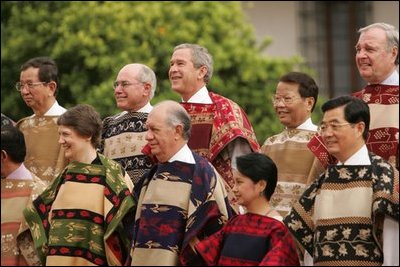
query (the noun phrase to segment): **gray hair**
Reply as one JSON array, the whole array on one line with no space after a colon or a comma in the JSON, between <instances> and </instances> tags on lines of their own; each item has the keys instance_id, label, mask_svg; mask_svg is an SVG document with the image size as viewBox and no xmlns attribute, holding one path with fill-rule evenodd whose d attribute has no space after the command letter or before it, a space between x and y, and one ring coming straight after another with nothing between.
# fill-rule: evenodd
<instances>
[{"instance_id":1,"label":"gray hair","mask_svg":"<svg viewBox=\"0 0 400 267\"><path fill-rule=\"evenodd\" d=\"M374 23L358 30L358 33L362 33L367 31L373 28L379 28L385 31L387 39L387 51L390 52L393 47L397 47L397 51L398 51L399 47L399 33L398 28L397 30L395 26L385 23ZM399 65L399 52L397 52L397 53L397 57L395 61L395 65Z\"/></svg>"},{"instance_id":2,"label":"gray hair","mask_svg":"<svg viewBox=\"0 0 400 267\"><path fill-rule=\"evenodd\" d=\"M182 125L183 127L183 131L182 136L185 141L189 140L191 133L191 120L190 116L185 109L180 104L175 101L171 100L167 100L159 102L155 105L153 110L157 108L155 107L162 106L167 106L165 107L166 113L166 122L165 120L166 125L171 127L175 127L178 125Z\"/></svg>"},{"instance_id":3,"label":"gray hair","mask_svg":"<svg viewBox=\"0 0 400 267\"><path fill-rule=\"evenodd\" d=\"M206 48L199 45L195 44L184 43L179 45L174 48L174 51L181 49L190 49L192 53L192 61L194 65L195 68L199 68L202 66L206 66L207 70L207 72L205 76L204 77L204 81L207 85L209 83L212 77L213 71L213 59L211 55Z\"/></svg>"},{"instance_id":4,"label":"gray hair","mask_svg":"<svg viewBox=\"0 0 400 267\"><path fill-rule=\"evenodd\" d=\"M157 84L156 76L153 70L147 66L143 64L137 63L133 64L136 65L140 66L139 73L138 71L137 79L141 82L145 83L149 83L151 86L150 101L154 96Z\"/></svg>"}]
</instances>

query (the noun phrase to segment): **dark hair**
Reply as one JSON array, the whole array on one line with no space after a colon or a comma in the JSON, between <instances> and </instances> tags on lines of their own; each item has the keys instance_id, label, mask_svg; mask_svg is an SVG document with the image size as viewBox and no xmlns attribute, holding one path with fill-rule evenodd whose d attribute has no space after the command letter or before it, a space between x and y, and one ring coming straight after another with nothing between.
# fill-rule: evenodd
<instances>
[{"instance_id":1,"label":"dark hair","mask_svg":"<svg viewBox=\"0 0 400 267\"><path fill-rule=\"evenodd\" d=\"M91 142L94 148L97 148L100 144L100 137L102 129L102 122L99 114L92 106L85 104L80 104L70 109L69 109L58 118L57 124L60 125L71 127L81 136L86 137L91 137Z\"/></svg>"},{"instance_id":2,"label":"dark hair","mask_svg":"<svg viewBox=\"0 0 400 267\"><path fill-rule=\"evenodd\" d=\"M314 99L314 103L312 107L311 112L313 111L317 102L319 89L314 79L308 75L304 73L298 72L289 72L281 77L279 81L284 82L291 83L295 83L299 85L299 89L298 89L300 96L304 98L307 97L313 97Z\"/></svg>"},{"instance_id":3,"label":"dark hair","mask_svg":"<svg viewBox=\"0 0 400 267\"><path fill-rule=\"evenodd\" d=\"M60 84L60 82L58 74L58 69L57 65L54 60L48 57L36 57L31 59L30 59L21 66L20 70L23 71L31 67L40 69L39 70L38 75L40 77L38 77L41 82L46 82L48 83L54 81L56 84L56 88L54 96L56 96L58 92L58 88Z\"/></svg>"},{"instance_id":4,"label":"dark hair","mask_svg":"<svg viewBox=\"0 0 400 267\"><path fill-rule=\"evenodd\" d=\"M344 116L346 121L350 123L357 123L362 121L366 125L363 134L363 139L367 141L370 122L370 111L368 105L362 100L353 96L344 95L346 96L340 96L329 100L322 105L321 108L324 113L327 111L338 107L345 106L344 111Z\"/></svg>"},{"instance_id":5,"label":"dark hair","mask_svg":"<svg viewBox=\"0 0 400 267\"><path fill-rule=\"evenodd\" d=\"M14 125L14 121L12 120L8 117L2 113L1 114L1 125L2 127L8 125Z\"/></svg>"},{"instance_id":6,"label":"dark hair","mask_svg":"<svg viewBox=\"0 0 400 267\"><path fill-rule=\"evenodd\" d=\"M244 175L248 177L255 183L259 182L261 180L265 180L267 183L264 194L269 201L275 190L277 182L277 168L275 164L271 158L261 153L253 152L248 154L236 157L237 167L238 171Z\"/></svg>"},{"instance_id":7,"label":"dark hair","mask_svg":"<svg viewBox=\"0 0 400 267\"><path fill-rule=\"evenodd\" d=\"M6 125L8 126L2 126L1 129L1 150L3 150L8 154L12 161L17 163L21 163L24 161L26 154L26 147L23 133L17 128L11 125Z\"/></svg>"}]
</instances>

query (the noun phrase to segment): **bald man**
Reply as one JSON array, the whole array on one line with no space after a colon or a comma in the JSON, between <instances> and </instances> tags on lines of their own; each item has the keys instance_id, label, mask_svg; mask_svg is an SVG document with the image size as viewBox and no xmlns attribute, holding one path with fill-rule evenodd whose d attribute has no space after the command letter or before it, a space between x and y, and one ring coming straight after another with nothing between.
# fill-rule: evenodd
<instances>
[{"instance_id":1,"label":"bald man","mask_svg":"<svg viewBox=\"0 0 400 267\"><path fill-rule=\"evenodd\" d=\"M191 120L189 115L179 103L172 101L163 101L156 105L149 115L146 123L147 127L146 139L148 143L152 154L157 158L158 162L140 181L135 188L135 193L138 200L138 204L135 221L134 243L131 250L132 266L157 266L196 265L192 247L200 240L219 230L231 214L230 208L222 177L217 173L209 161L189 149L187 144L191 134Z\"/></svg>"},{"instance_id":2,"label":"bald man","mask_svg":"<svg viewBox=\"0 0 400 267\"><path fill-rule=\"evenodd\" d=\"M146 130L145 125L148 114L152 109L150 102L154 95L156 87L156 77L154 71L146 65L135 63L126 65L120 70L116 79L113 85L116 103L118 107L122 112L116 115L105 118L103 122L102 143L101 152L106 156L119 162L129 175L133 183L136 184L140 177L151 168L152 164L149 158L140 152L145 144L145 136Z\"/></svg>"}]
</instances>

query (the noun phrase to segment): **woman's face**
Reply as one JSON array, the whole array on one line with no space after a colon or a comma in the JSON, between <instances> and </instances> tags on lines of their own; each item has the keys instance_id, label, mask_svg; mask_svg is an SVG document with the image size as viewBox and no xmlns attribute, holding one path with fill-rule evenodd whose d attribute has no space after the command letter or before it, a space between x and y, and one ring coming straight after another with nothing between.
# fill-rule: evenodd
<instances>
[{"instance_id":1,"label":"woman's face","mask_svg":"<svg viewBox=\"0 0 400 267\"><path fill-rule=\"evenodd\" d=\"M250 178L244 175L237 170L233 170L233 176L235 181L235 185L234 186L233 191L237 200L237 204L241 205L248 208L252 201L260 197L260 192L263 190L261 190L259 182L258 183L254 183Z\"/></svg>"},{"instance_id":2,"label":"woman's face","mask_svg":"<svg viewBox=\"0 0 400 267\"><path fill-rule=\"evenodd\" d=\"M58 130L59 134L59 142L64 150L65 157L69 161L79 161L79 158L88 153L89 149L93 149L93 146L91 144L91 137L84 137L78 134L72 127L60 125Z\"/></svg>"}]
</instances>

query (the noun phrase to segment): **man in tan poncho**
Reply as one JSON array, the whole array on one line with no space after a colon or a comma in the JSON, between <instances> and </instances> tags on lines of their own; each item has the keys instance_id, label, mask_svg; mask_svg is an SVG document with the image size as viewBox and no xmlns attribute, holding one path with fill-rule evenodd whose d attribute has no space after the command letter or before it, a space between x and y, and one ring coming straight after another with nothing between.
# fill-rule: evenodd
<instances>
[{"instance_id":1,"label":"man in tan poncho","mask_svg":"<svg viewBox=\"0 0 400 267\"><path fill-rule=\"evenodd\" d=\"M65 167L66 163L63 152L58 142L58 127L56 123L58 117L67 110L60 106L56 99L57 90L59 85L58 69L56 64L52 59L45 57L38 57L29 60L21 66L20 80L16 85L16 89L20 92L22 97L25 102L32 110L34 114L17 122L17 126L24 134L27 151L25 162L26 167L37 176L47 183L51 182L61 170Z\"/></svg>"},{"instance_id":2,"label":"man in tan poncho","mask_svg":"<svg viewBox=\"0 0 400 267\"><path fill-rule=\"evenodd\" d=\"M26 154L26 149L24 137L21 131L11 125L1 127L1 206L2 210L1 217L1 231L2 235L1 244L1 266L24 266L39 262L37 258L29 256L34 249L27 247L24 239L19 248L17 245L17 236L20 228L23 223L23 211L28 205L31 202L45 189L45 183L29 171L25 166L23 162Z\"/></svg>"},{"instance_id":3,"label":"man in tan poncho","mask_svg":"<svg viewBox=\"0 0 400 267\"><path fill-rule=\"evenodd\" d=\"M299 198L309 184L313 182L323 170L322 166L307 146L310 139L316 134L317 126L312 123L311 114L315 107L318 96L318 87L313 79L306 74L298 72L290 72L281 77L276 89L276 93L273 97L272 102L277 116L280 121L286 128L280 133L270 137L265 141L261 149L263 153L269 156L276 163L278 170L278 181L276 189L271 199L271 204L284 218L291 209L293 203Z\"/></svg>"}]
</instances>

